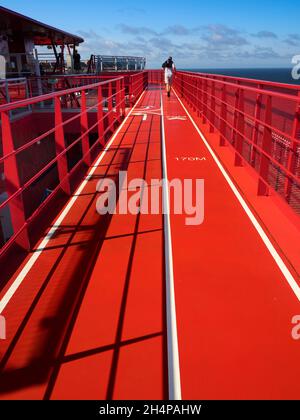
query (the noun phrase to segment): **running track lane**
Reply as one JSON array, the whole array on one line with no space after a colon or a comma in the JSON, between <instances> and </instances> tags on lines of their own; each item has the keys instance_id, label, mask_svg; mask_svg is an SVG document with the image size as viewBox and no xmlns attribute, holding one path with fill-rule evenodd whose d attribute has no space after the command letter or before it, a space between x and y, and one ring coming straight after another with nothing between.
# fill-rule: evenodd
<instances>
[{"instance_id":1,"label":"running track lane","mask_svg":"<svg viewBox=\"0 0 300 420\"><path fill-rule=\"evenodd\" d=\"M176 96L172 94L169 100L163 92L163 103L168 172L169 179L205 179L205 220L201 226L185 226L185 216L171 214L175 291L182 393L182 399L279 399L300 398L299 378L300 374L299 354L300 344L291 337L292 317L300 313L299 301L218 167ZM196 161L180 160L184 157L199 157L207 160Z\"/></svg>"},{"instance_id":2,"label":"running track lane","mask_svg":"<svg viewBox=\"0 0 300 420\"><path fill-rule=\"evenodd\" d=\"M7 320L8 340L1 341L0 384L1 399L121 399L146 398L161 399L167 397L167 377L163 240L163 215L115 215L111 217L100 217L95 210L97 195L95 193L97 182L104 177L116 178L120 170L127 170L129 178L161 179L160 116L153 112L144 119L142 115L131 115L67 215L3 312ZM160 107L160 96L158 90L148 90L136 108L136 114L143 112L143 106L149 106L154 110ZM8 285L14 281L22 267Z\"/></svg>"}]
</instances>

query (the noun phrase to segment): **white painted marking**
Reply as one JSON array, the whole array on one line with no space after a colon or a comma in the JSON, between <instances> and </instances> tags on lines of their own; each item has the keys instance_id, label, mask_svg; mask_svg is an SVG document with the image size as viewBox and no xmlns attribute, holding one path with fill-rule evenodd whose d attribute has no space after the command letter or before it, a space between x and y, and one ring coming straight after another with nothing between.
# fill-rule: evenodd
<instances>
[{"instance_id":1,"label":"white painted marking","mask_svg":"<svg viewBox=\"0 0 300 420\"><path fill-rule=\"evenodd\" d=\"M131 115L136 116L142 116L143 117L143 121L146 121L147 119L147 114L143 113L134 113Z\"/></svg>"},{"instance_id":2,"label":"white painted marking","mask_svg":"<svg viewBox=\"0 0 300 420\"><path fill-rule=\"evenodd\" d=\"M164 186L163 191L164 224L165 250L165 261L166 283L166 304L167 326L168 357L169 399L172 400L181 400L181 386L178 342L176 312L174 278L172 241L170 219L170 201L168 185L168 179L165 137L164 114L162 92L161 94L161 117L162 125L161 129L162 133L162 161Z\"/></svg>"},{"instance_id":3,"label":"white painted marking","mask_svg":"<svg viewBox=\"0 0 300 420\"><path fill-rule=\"evenodd\" d=\"M187 120L187 117L185 116L171 116L166 118L170 121L176 120L185 121Z\"/></svg>"},{"instance_id":4,"label":"white painted marking","mask_svg":"<svg viewBox=\"0 0 300 420\"><path fill-rule=\"evenodd\" d=\"M144 106L140 108L146 110L152 109L155 107L153 106Z\"/></svg>"},{"instance_id":5,"label":"white painted marking","mask_svg":"<svg viewBox=\"0 0 300 420\"><path fill-rule=\"evenodd\" d=\"M60 215L55 222L53 226L39 245L24 267L18 275L3 297L0 302L0 315L8 304L18 289L49 242L73 206L80 194L83 190L89 181L102 160L119 133L135 109L145 92L144 91L138 100L135 105L128 114L111 139L89 172L85 179L78 188Z\"/></svg>"},{"instance_id":6,"label":"white painted marking","mask_svg":"<svg viewBox=\"0 0 300 420\"><path fill-rule=\"evenodd\" d=\"M272 243L262 227L249 207L230 178L223 166L206 139L200 130L185 106L178 96L174 90L174 92L181 105L189 117L189 118L197 131L203 142L209 151L218 167L244 210L266 246L291 288L299 301L300 301L300 288L297 282L280 256Z\"/></svg>"}]
</instances>

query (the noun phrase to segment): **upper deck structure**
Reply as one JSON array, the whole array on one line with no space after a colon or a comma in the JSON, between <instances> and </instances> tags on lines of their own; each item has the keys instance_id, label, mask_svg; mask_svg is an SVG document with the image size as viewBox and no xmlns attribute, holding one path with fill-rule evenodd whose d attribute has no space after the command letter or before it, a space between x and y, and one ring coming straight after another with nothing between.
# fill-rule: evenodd
<instances>
[{"instance_id":1,"label":"upper deck structure","mask_svg":"<svg viewBox=\"0 0 300 420\"><path fill-rule=\"evenodd\" d=\"M35 47L42 46L47 46L52 49L55 57L54 71L63 72L65 67L64 60L64 49L68 49L71 56L70 48L74 48L84 41L81 37L74 35L40 22L16 12L0 6L0 54L5 57L7 65L7 76L12 78L21 77L25 77L31 75L40 75L38 55Z\"/></svg>"}]
</instances>

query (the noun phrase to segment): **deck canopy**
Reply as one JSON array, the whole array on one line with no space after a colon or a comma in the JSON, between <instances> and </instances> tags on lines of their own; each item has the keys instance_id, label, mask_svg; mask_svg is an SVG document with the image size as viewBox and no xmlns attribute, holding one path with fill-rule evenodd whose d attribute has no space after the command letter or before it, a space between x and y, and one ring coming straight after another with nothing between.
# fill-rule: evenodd
<instances>
[{"instance_id":1,"label":"deck canopy","mask_svg":"<svg viewBox=\"0 0 300 420\"><path fill-rule=\"evenodd\" d=\"M13 33L20 32L25 36L30 37L36 46L45 46L54 44L58 45L77 44L84 42L82 38L64 31L48 25L28 17L16 12L0 6L0 31L9 35Z\"/></svg>"}]
</instances>

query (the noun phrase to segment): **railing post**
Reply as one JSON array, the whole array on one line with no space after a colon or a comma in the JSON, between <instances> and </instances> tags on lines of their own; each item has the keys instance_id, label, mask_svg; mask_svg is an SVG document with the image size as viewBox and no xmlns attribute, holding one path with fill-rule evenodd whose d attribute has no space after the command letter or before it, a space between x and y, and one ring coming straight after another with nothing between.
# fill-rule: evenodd
<instances>
[{"instance_id":1,"label":"railing post","mask_svg":"<svg viewBox=\"0 0 300 420\"><path fill-rule=\"evenodd\" d=\"M130 76L129 79L129 107L132 107L133 105L133 76Z\"/></svg>"},{"instance_id":2,"label":"railing post","mask_svg":"<svg viewBox=\"0 0 300 420\"><path fill-rule=\"evenodd\" d=\"M6 190L8 198L21 188L21 186L18 169L16 155L13 154L4 160L4 171ZM22 194L19 194L8 203L14 234L18 233L23 227L26 221L25 211ZM8 112L1 112L2 130L2 137L3 157L14 152L14 147L11 126ZM24 249L29 250L30 248L30 244L27 227L25 228L16 239L16 243Z\"/></svg>"},{"instance_id":3,"label":"railing post","mask_svg":"<svg viewBox=\"0 0 300 420\"><path fill-rule=\"evenodd\" d=\"M244 93L243 89L238 89L237 98L237 107L235 110L236 114L237 113L234 126L235 128L235 143L234 147L236 148L237 152L236 154L235 152L235 163L234 161L235 166L243 166L243 161L242 157L243 149L245 126L244 109Z\"/></svg>"},{"instance_id":4,"label":"railing post","mask_svg":"<svg viewBox=\"0 0 300 420\"><path fill-rule=\"evenodd\" d=\"M120 80L117 80L116 85L116 111L117 121L120 122L121 120L121 105L120 107L121 96L120 92L121 86Z\"/></svg>"},{"instance_id":5,"label":"railing post","mask_svg":"<svg viewBox=\"0 0 300 420\"><path fill-rule=\"evenodd\" d=\"M108 90L108 126L112 128L110 129L113 129L113 127L111 127L113 123L113 99L112 95L113 95L112 87L112 83L111 82L107 82L109 83Z\"/></svg>"},{"instance_id":6,"label":"railing post","mask_svg":"<svg viewBox=\"0 0 300 420\"><path fill-rule=\"evenodd\" d=\"M210 121L210 130L209 128L210 133L213 133L215 128L215 110L216 106L215 93L215 83L216 82L212 81L211 92L211 99L210 103L211 107L211 113L210 111L211 116Z\"/></svg>"},{"instance_id":7,"label":"railing post","mask_svg":"<svg viewBox=\"0 0 300 420\"><path fill-rule=\"evenodd\" d=\"M199 98L200 94L200 90L199 88L200 82L199 78L196 78L196 101L197 115L199 118L200 114L200 102Z\"/></svg>"},{"instance_id":8,"label":"railing post","mask_svg":"<svg viewBox=\"0 0 300 420\"><path fill-rule=\"evenodd\" d=\"M220 146L225 146L226 144L226 129L227 123L226 125L227 117L227 112L226 101L227 97L226 86L224 83L222 86L222 90L221 101L222 99L221 106L221 110L220 129Z\"/></svg>"},{"instance_id":9,"label":"railing post","mask_svg":"<svg viewBox=\"0 0 300 420\"><path fill-rule=\"evenodd\" d=\"M262 94L260 93L258 94L257 94L255 110L255 118L253 130L252 135L252 145L251 158L250 162L253 167L255 167L256 163L256 159L257 153L256 147L258 142L259 129L259 125L258 120L262 119L261 118L262 108ZM261 87L259 84L258 88L261 89Z\"/></svg>"},{"instance_id":10,"label":"railing post","mask_svg":"<svg viewBox=\"0 0 300 420\"><path fill-rule=\"evenodd\" d=\"M298 159L300 159L300 141L299 143L300 137L300 104L298 101L296 104L296 110L293 124L292 133L292 138L298 140L298 142L293 140L289 151L287 167L288 171L295 175L295 168L297 160L297 151L298 153ZM293 182L287 174L285 181L285 196L288 203L290 202L290 198ZM300 90L298 93L298 97L300 100Z\"/></svg>"},{"instance_id":11,"label":"railing post","mask_svg":"<svg viewBox=\"0 0 300 420\"><path fill-rule=\"evenodd\" d=\"M260 167L259 172L260 178L258 182L258 196L265 196L269 194L269 187L265 184L268 184L269 166L269 159L263 152L261 155ZM264 127L262 147L262 151L270 155L272 148L272 131L270 127ZM265 114L265 124L270 126L272 122L272 97L268 95L267 100Z\"/></svg>"},{"instance_id":12,"label":"railing post","mask_svg":"<svg viewBox=\"0 0 300 420\"><path fill-rule=\"evenodd\" d=\"M203 113L203 80L201 76L199 79L199 117L201 117Z\"/></svg>"},{"instance_id":13,"label":"railing post","mask_svg":"<svg viewBox=\"0 0 300 420\"><path fill-rule=\"evenodd\" d=\"M125 116L126 111L125 96L125 79L124 76L121 80L121 106L122 118L126 117Z\"/></svg>"},{"instance_id":14,"label":"railing post","mask_svg":"<svg viewBox=\"0 0 300 420\"><path fill-rule=\"evenodd\" d=\"M208 110L207 105L208 95L207 91L208 87L207 79L204 79L203 84L203 119L202 117L203 124L206 124L207 118L207 112Z\"/></svg>"},{"instance_id":15,"label":"railing post","mask_svg":"<svg viewBox=\"0 0 300 420\"><path fill-rule=\"evenodd\" d=\"M56 154L57 156L65 150L65 143L63 123L61 105L60 98L55 96L55 138ZM68 195L72 194L71 193L70 184L68 176L68 167L67 156L65 152L62 156L58 157L57 164L59 178L62 190Z\"/></svg>"},{"instance_id":16,"label":"railing post","mask_svg":"<svg viewBox=\"0 0 300 420\"><path fill-rule=\"evenodd\" d=\"M89 135L87 134L88 128L88 117L87 113L86 96L86 92L83 90L81 93L81 111L80 120L81 124L82 146L82 151L84 158L84 163L89 166L91 165L91 159L89 141Z\"/></svg>"},{"instance_id":17,"label":"railing post","mask_svg":"<svg viewBox=\"0 0 300 420\"><path fill-rule=\"evenodd\" d=\"M102 85L98 86L97 103L98 101L97 108L98 130L98 136L99 142L103 147L105 143L104 134L104 119L103 108L103 104Z\"/></svg>"},{"instance_id":18,"label":"railing post","mask_svg":"<svg viewBox=\"0 0 300 420\"><path fill-rule=\"evenodd\" d=\"M184 96L184 84L183 75L180 76L181 82L181 98L185 97Z\"/></svg>"},{"instance_id":19,"label":"railing post","mask_svg":"<svg viewBox=\"0 0 300 420\"><path fill-rule=\"evenodd\" d=\"M197 86L197 80L195 76L193 79L192 90L191 95L192 93L192 105L194 113L196 111L196 107L197 103L196 104Z\"/></svg>"}]
</instances>

